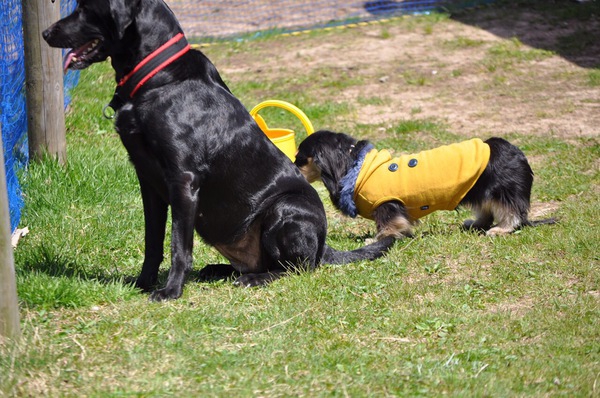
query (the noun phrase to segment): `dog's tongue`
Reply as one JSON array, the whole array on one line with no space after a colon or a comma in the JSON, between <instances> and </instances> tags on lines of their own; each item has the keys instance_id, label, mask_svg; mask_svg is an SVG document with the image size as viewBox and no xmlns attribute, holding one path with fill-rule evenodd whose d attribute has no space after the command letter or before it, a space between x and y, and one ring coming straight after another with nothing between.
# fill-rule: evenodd
<instances>
[{"instance_id":1,"label":"dog's tongue","mask_svg":"<svg viewBox=\"0 0 600 398\"><path fill-rule=\"evenodd\" d=\"M72 60L75 56L76 55L74 50L70 50L65 56L64 59L63 70L64 68L64 73L66 73L69 67Z\"/></svg>"},{"instance_id":2,"label":"dog's tongue","mask_svg":"<svg viewBox=\"0 0 600 398\"><path fill-rule=\"evenodd\" d=\"M64 62L63 66L64 72L66 72L74 58L79 57L81 57L86 51L91 49L93 45L92 46L92 42L89 42L77 48L74 48L69 51L65 56L64 58Z\"/></svg>"}]
</instances>

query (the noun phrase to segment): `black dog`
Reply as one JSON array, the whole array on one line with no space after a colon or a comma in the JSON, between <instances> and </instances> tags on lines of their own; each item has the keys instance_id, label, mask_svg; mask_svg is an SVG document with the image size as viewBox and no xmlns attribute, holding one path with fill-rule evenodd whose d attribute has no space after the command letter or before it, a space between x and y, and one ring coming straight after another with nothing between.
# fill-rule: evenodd
<instances>
[{"instance_id":1,"label":"black dog","mask_svg":"<svg viewBox=\"0 0 600 398\"><path fill-rule=\"evenodd\" d=\"M411 236L413 227L419 218L437 210L452 210L459 205L469 206L474 212L477 220L466 220L463 227L486 231L487 235L507 234L523 226L555 223L554 219L541 220L533 222L528 220L533 173L524 154L515 146L500 138L491 138L484 142L477 139L415 154L392 158L388 151L378 151L366 140L358 141L346 134L327 131L319 131L307 137L299 146L295 162L309 183L321 179L329 192L333 204L344 213L353 217L359 214L376 222L378 232L376 238Z\"/></svg>"},{"instance_id":2,"label":"black dog","mask_svg":"<svg viewBox=\"0 0 600 398\"><path fill-rule=\"evenodd\" d=\"M168 207L172 210L172 260L166 287L152 293L153 300L173 299L181 296L185 277L192 267L193 233L195 229L205 242L215 247L231 263L209 265L200 272L203 277L230 275L235 271L241 273L235 284L250 286L266 284L290 270L313 269L322 262L339 263L379 257L393 244L394 238L350 252L338 252L325 245L327 224L323 206L316 192L306 181L295 166L267 139L242 104L229 90L210 61L199 51L191 50L173 13L162 0L80 0L75 11L43 32L44 39L53 47L73 48L65 58L65 68L81 69L110 57L118 85L110 105L116 112L116 128L135 168L140 183L145 219L145 259L136 285L147 291L157 282L159 265L163 259L163 246Z\"/></svg>"}]
</instances>

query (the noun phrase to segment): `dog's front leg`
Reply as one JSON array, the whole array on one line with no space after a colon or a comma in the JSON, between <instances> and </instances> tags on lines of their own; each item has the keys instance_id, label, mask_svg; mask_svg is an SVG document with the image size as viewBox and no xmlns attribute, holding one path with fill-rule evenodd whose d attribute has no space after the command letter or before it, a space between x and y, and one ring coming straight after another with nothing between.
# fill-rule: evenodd
<instances>
[{"instance_id":1,"label":"dog's front leg","mask_svg":"<svg viewBox=\"0 0 600 398\"><path fill-rule=\"evenodd\" d=\"M170 299L175 299L181 296L186 275L192 268L192 259L193 237L198 197L198 183L193 173L186 172L174 179L169 184L169 192L172 215L171 266L167 282L165 288L155 291L151 296L151 300L160 301Z\"/></svg>"},{"instance_id":2,"label":"dog's front leg","mask_svg":"<svg viewBox=\"0 0 600 398\"><path fill-rule=\"evenodd\" d=\"M153 287L157 280L160 263L163 261L165 232L168 209L168 204L146 180L142 177L138 175L139 179L144 212L145 226L145 256L141 272L136 282L136 286L144 291L149 291Z\"/></svg>"},{"instance_id":3,"label":"dog's front leg","mask_svg":"<svg viewBox=\"0 0 600 398\"><path fill-rule=\"evenodd\" d=\"M390 236L399 239L406 237L412 237L412 229L415 221L411 221L405 206L401 202L392 200L392 201L385 202L375 209L373 213L373 217L377 226L377 234L374 240L380 240Z\"/></svg>"}]
</instances>

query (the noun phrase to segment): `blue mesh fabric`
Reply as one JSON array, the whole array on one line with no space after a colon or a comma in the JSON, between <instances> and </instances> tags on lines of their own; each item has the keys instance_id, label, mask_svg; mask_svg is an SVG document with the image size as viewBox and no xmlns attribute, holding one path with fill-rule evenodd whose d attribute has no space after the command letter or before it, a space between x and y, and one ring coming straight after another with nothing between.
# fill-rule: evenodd
<instances>
[{"instance_id":1,"label":"blue mesh fabric","mask_svg":"<svg viewBox=\"0 0 600 398\"><path fill-rule=\"evenodd\" d=\"M0 5L0 118L9 204L11 231L15 230L20 220L23 201L19 177L25 170L28 160L27 124L26 109L24 56L21 0L3 0ZM69 92L78 82L78 72L69 72L65 77L65 108L70 100ZM61 1L61 13L66 14L76 6L76 0Z\"/></svg>"},{"instance_id":2,"label":"blue mesh fabric","mask_svg":"<svg viewBox=\"0 0 600 398\"><path fill-rule=\"evenodd\" d=\"M492 2L494 0L382 0L360 1L338 0L272 0L268 1L226 0L165 0L169 5L180 21L187 36L209 41L212 39L233 38L246 34L253 35L257 32L272 31L295 31L317 27L341 25L359 21L374 20L404 14L426 13L436 10L451 8L465 8Z\"/></svg>"}]
</instances>

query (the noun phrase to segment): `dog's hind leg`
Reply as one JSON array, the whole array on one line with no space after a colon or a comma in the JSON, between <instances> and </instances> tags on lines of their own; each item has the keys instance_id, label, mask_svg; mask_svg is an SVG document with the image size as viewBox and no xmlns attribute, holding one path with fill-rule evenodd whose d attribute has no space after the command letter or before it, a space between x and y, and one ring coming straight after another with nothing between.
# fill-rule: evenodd
<instances>
[{"instance_id":1,"label":"dog's hind leg","mask_svg":"<svg viewBox=\"0 0 600 398\"><path fill-rule=\"evenodd\" d=\"M263 273L256 273L244 274L239 277L234 281L234 285L242 287L254 287L266 285L281 277L285 275L287 271L284 269L279 270L274 270L269 272Z\"/></svg>"},{"instance_id":2,"label":"dog's hind leg","mask_svg":"<svg viewBox=\"0 0 600 398\"><path fill-rule=\"evenodd\" d=\"M472 190L489 202L489 207L494 217L496 224L485 233L490 236L508 234L527 224L527 215L529 211L531 190L533 179L533 173L524 154L519 148L500 138L491 138L485 141L490 147L490 158L489 163L484 172Z\"/></svg>"},{"instance_id":3,"label":"dog's hind leg","mask_svg":"<svg viewBox=\"0 0 600 398\"><path fill-rule=\"evenodd\" d=\"M463 228L471 230L483 231L487 231L492 225L494 220L494 215L492 211L491 203L485 203L481 204L471 205L472 210L475 216L475 220L469 219L464 221Z\"/></svg>"},{"instance_id":4,"label":"dog's hind leg","mask_svg":"<svg viewBox=\"0 0 600 398\"><path fill-rule=\"evenodd\" d=\"M258 266L243 273L234 283L239 286L251 287L265 285L289 273L312 270L317 267L323 254L326 232L325 213L319 198L315 192L314 196L306 197L300 195L288 197L272 206L262 221L261 244L261 260Z\"/></svg>"},{"instance_id":5,"label":"dog's hind leg","mask_svg":"<svg viewBox=\"0 0 600 398\"><path fill-rule=\"evenodd\" d=\"M492 211L497 224L485 232L489 236L505 235L510 234L527 222L527 214L514 209L513 207L499 203L494 203L492 207Z\"/></svg>"},{"instance_id":6,"label":"dog's hind leg","mask_svg":"<svg viewBox=\"0 0 600 398\"><path fill-rule=\"evenodd\" d=\"M230 264L208 264L198 272L198 279L201 281L211 281L224 280L229 278L235 275L239 275L235 268Z\"/></svg>"}]
</instances>

